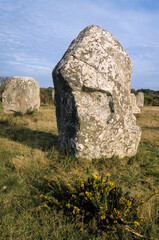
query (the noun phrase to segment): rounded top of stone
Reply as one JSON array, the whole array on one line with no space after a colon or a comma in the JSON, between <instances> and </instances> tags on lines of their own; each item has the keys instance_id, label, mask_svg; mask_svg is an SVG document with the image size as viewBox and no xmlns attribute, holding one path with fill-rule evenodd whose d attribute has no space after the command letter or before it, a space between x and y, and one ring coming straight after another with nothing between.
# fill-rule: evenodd
<instances>
[{"instance_id":1,"label":"rounded top of stone","mask_svg":"<svg viewBox=\"0 0 159 240\"><path fill-rule=\"evenodd\" d=\"M121 47L121 45L114 36L113 34L97 25L89 25L81 31L78 36L83 35L84 32L85 38L87 34L85 33L91 34L92 32L93 36L93 37L97 38L95 39L101 38L101 34L103 38L104 37L109 37L111 38L107 40L112 41L113 41L117 42ZM94 36L93 32L94 33L96 33L96 35ZM102 45L104 44L102 43L101 43Z\"/></svg>"},{"instance_id":2,"label":"rounded top of stone","mask_svg":"<svg viewBox=\"0 0 159 240\"><path fill-rule=\"evenodd\" d=\"M27 81L31 80L36 81L34 78L25 76L15 76L11 79L19 79L23 81Z\"/></svg>"},{"instance_id":3,"label":"rounded top of stone","mask_svg":"<svg viewBox=\"0 0 159 240\"><path fill-rule=\"evenodd\" d=\"M38 84L36 80L34 78L25 76L15 76L11 78L8 82L8 84L12 82L12 83L15 82L21 82L22 84L22 82L26 84L29 83L34 83Z\"/></svg>"},{"instance_id":4,"label":"rounded top of stone","mask_svg":"<svg viewBox=\"0 0 159 240\"><path fill-rule=\"evenodd\" d=\"M15 86L16 88L19 87L23 89L25 89L32 86L33 88L33 86L37 88L39 88L39 86L37 82L34 78L30 77L22 76L14 76L16 77L12 77L7 83L5 90L14 88Z\"/></svg>"},{"instance_id":5,"label":"rounded top of stone","mask_svg":"<svg viewBox=\"0 0 159 240\"><path fill-rule=\"evenodd\" d=\"M144 95L144 93L142 92L138 92L137 95Z\"/></svg>"}]
</instances>

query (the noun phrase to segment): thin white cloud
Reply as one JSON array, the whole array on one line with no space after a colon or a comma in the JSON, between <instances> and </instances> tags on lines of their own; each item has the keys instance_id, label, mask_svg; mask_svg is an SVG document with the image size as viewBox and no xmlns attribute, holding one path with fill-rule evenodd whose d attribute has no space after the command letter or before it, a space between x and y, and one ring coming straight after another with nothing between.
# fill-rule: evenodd
<instances>
[{"instance_id":1,"label":"thin white cloud","mask_svg":"<svg viewBox=\"0 0 159 240\"><path fill-rule=\"evenodd\" d=\"M29 56L24 53L22 54L14 54L12 57L13 60L8 61L8 63L14 66L16 66L20 68L21 66L23 69L23 70L27 69L28 71L28 67L30 71L39 70L52 71L52 65L45 60L44 59L40 59L30 56Z\"/></svg>"},{"instance_id":2,"label":"thin white cloud","mask_svg":"<svg viewBox=\"0 0 159 240\"><path fill-rule=\"evenodd\" d=\"M37 70L41 70L52 71L52 68L47 67L38 65L32 65L26 64L19 62L9 61L8 63L14 66L16 66L20 67L20 72L22 68L24 71L29 69L30 71L34 71L36 69Z\"/></svg>"}]
</instances>

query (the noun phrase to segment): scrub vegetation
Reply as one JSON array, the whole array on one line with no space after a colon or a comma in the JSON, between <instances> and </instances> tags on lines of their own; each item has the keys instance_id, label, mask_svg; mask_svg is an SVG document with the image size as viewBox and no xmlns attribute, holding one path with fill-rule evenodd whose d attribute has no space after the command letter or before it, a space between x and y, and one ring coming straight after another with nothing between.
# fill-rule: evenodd
<instances>
[{"instance_id":1,"label":"scrub vegetation","mask_svg":"<svg viewBox=\"0 0 159 240\"><path fill-rule=\"evenodd\" d=\"M137 123L142 129L143 134L137 155L133 157L125 157L123 160L116 157L109 159L103 158L90 161L84 159L60 155L58 151L58 136L56 123L55 110L54 105L42 105L38 113L22 115L7 115L2 112L0 107L0 240L13 239L17 240L26 239L94 239L121 239L125 240L130 239L159 239L159 154L159 107L143 107L140 115L137 115Z\"/></svg>"}]
</instances>

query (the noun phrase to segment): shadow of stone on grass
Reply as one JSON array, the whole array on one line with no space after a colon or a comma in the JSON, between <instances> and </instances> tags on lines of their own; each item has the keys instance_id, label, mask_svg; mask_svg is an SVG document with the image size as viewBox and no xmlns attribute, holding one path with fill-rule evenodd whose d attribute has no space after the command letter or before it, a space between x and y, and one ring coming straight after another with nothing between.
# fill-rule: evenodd
<instances>
[{"instance_id":1,"label":"shadow of stone on grass","mask_svg":"<svg viewBox=\"0 0 159 240\"><path fill-rule=\"evenodd\" d=\"M13 141L21 143L26 145L30 147L35 149L39 149L43 151L47 151L51 149L53 147L56 149L54 150L58 150L58 136L54 134L47 132L35 130L32 130L23 126L24 125L14 125L8 121L6 120L0 120L0 137L7 138Z\"/></svg>"},{"instance_id":2,"label":"shadow of stone on grass","mask_svg":"<svg viewBox=\"0 0 159 240\"><path fill-rule=\"evenodd\" d=\"M145 126L147 127L142 127L142 129L149 130L157 130L158 132L159 128L159 127L153 127Z\"/></svg>"}]
</instances>

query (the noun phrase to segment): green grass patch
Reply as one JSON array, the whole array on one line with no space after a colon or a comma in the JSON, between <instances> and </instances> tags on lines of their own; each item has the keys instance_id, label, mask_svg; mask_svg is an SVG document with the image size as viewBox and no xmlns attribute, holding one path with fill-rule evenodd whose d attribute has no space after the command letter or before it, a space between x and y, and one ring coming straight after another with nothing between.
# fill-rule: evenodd
<instances>
[{"instance_id":1,"label":"green grass patch","mask_svg":"<svg viewBox=\"0 0 159 240\"><path fill-rule=\"evenodd\" d=\"M55 109L55 106L53 105L45 104L41 104L40 107L42 109Z\"/></svg>"}]
</instances>

